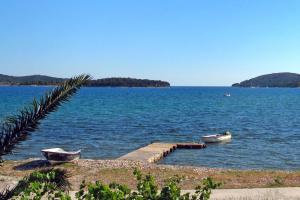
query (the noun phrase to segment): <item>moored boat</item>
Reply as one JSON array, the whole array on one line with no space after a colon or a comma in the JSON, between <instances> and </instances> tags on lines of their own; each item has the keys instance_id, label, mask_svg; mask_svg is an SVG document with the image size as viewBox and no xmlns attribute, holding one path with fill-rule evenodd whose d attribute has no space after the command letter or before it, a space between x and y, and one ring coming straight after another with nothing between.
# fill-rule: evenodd
<instances>
[{"instance_id":1,"label":"moored boat","mask_svg":"<svg viewBox=\"0 0 300 200\"><path fill-rule=\"evenodd\" d=\"M203 136L201 138L203 142L208 143L214 143L223 142L230 141L232 136L230 132L228 131L226 131L226 132L218 134Z\"/></svg>"},{"instance_id":2,"label":"moored boat","mask_svg":"<svg viewBox=\"0 0 300 200\"><path fill-rule=\"evenodd\" d=\"M45 158L51 163L57 163L68 162L70 161L79 159L81 155L81 150L68 152L61 148L53 148L49 149L45 149L41 150L42 153Z\"/></svg>"}]
</instances>

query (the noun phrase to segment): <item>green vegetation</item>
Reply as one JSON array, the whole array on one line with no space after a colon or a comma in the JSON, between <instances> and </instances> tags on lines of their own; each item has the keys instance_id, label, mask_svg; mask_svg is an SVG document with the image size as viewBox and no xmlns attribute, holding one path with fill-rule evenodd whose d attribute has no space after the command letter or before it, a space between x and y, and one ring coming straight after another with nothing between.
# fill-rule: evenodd
<instances>
[{"instance_id":1,"label":"green vegetation","mask_svg":"<svg viewBox=\"0 0 300 200\"><path fill-rule=\"evenodd\" d=\"M157 80L140 79L128 78L103 78L105 79L89 80L84 84L84 86L93 87L169 87L170 85L168 82ZM62 78L58 78L46 76L39 75L25 76L15 77L17 76L9 76L0 74L0 85L58 85L67 80L67 79Z\"/></svg>"},{"instance_id":2,"label":"green vegetation","mask_svg":"<svg viewBox=\"0 0 300 200\"><path fill-rule=\"evenodd\" d=\"M277 175L274 179L273 177L273 181L270 183L269 184L270 187L282 187L284 184L284 179L282 177L278 176Z\"/></svg>"},{"instance_id":3,"label":"green vegetation","mask_svg":"<svg viewBox=\"0 0 300 200\"><path fill-rule=\"evenodd\" d=\"M47 192L47 196L52 197L56 197L60 195L69 188L69 184L66 180L67 176L65 170L55 169L47 169L35 172L34 172L27 177L23 178L14 188L5 190L4 192L0 193L0 199L20 199L24 200L35 199L33 200L41 199Z\"/></svg>"},{"instance_id":4,"label":"green vegetation","mask_svg":"<svg viewBox=\"0 0 300 200\"><path fill-rule=\"evenodd\" d=\"M264 75L244 81L240 83L233 84L232 86L237 87L300 87L300 74L290 73L272 73L274 74L270 74Z\"/></svg>"},{"instance_id":5,"label":"green vegetation","mask_svg":"<svg viewBox=\"0 0 300 200\"><path fill-rule=\"evenodd\" d=\"M181 194L181 190L178 184L181 180L177 177L171 178L162 189L159 193L158 187L153 176L149 175L144 175L139 171L135 169L134 173L137 183L137 191L131 191L126 185L122 185L117 183L113 183L106 185L97 180L95 183L90 183L86 184L84 180L80 186L80 190L76 193L75 198L79 200L155 200L208 200L211 194L211 190L219 187L221 183L216 183L209 177L202 180L202 181L198 187L197 185L195 194L185 193L187 194ZM16 187L10 190L7 190L0 195L0 199L20 199L25 200L30 199L39 200L46 196L49 199L53 199L70 200L71 198L68 193L69 185L66 181L66 171L58 169L50 169L48 170L34 172L19 182Z\"/></svg>"},{"instance_id":6,"label":"green vegetation","mask_svg":"<svg viewBox=\"0 0 300 200\"><path fill-rule=\"evenodd\" d=\"M86 86L95 87L169 87L170 85L168 82L157 80L140 79L126 78L106 78L104 79L92 80L88 82Z\"/></svg>"},{"instance_id":7,"label":"green vegetation","mask_svg":"<svg viewBox=\"0 0 300 200\"><path fill-rule=\"evenodd\" d=\"M30 106L26 107L22 110L17 115L9 117L5 120L0 131L0 157L5 154L9 153L13 149L15 145L21 141L26 139L27 134L36 130L41 120L43 119L52 112L56 111L63 103L69 101L72 96L90 79L90 75L81 75L70 79L62 83L62 84L46 94L38 100L34 99Z\"/></svg>"},{"instance_id":8,"label":"green vegetation","mask_svg":"<svg viewBox=\"0 0 300 200\"><path fill-rule=\"evenodd\" d=\"M55 85L60 84L66 80L67 79L58 78L47 76L40 75L22 76L16 77L18 76L11 76L0 74L0 84L3 85Z\"/></svg>"}]
</instances>

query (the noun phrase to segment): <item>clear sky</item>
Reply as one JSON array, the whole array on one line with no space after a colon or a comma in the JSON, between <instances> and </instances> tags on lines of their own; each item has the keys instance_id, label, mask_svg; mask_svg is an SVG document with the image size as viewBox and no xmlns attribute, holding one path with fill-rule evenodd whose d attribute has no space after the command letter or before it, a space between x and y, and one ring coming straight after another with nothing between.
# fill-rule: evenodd
<instances>
[{"instance_id":1,"label":"clear sky","mask_svg":"<svg viewBox=\"0 0 300 200\"><path fill-rule=\"evenodd\" d=\"M276 0L160 0L122 0L118 1L110 0L106 1L74 0L1 0L0 5L0 73L11 75L20 75L41 74L62 77L68 77L81 73L90 73L94 78L113 77L132 77L167 80L173 85L229 85L262 74L276 72L293 72L300 73L300 1Z\"/></svg>"}]
</instances>

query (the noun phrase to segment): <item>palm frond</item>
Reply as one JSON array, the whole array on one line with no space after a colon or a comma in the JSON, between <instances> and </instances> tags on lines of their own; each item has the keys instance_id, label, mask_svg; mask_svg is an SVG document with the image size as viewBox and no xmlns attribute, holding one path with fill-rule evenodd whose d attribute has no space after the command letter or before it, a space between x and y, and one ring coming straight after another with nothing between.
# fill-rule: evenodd
<instances>
[{"instance_id":1,"label":"palm frond","mask_svg":"<svg viewBox=\"0 0 300 200\"><path fill-rule=\"evenodd\" d=\"M35 131L38 127L41 120L43 119L52 112L54 112L64 103L70 100L70 99L86 82L92 78L88 75L83 74L69 79L64 82L59 86L48 92L38 100L34 99L30 105L26 107L22 110L16 115L8 117L6 119L2 125L0 132L0 157L10 152L14 148L16 144L23 140L25 140L28 133Z\"/></svg>"}]
</instances>

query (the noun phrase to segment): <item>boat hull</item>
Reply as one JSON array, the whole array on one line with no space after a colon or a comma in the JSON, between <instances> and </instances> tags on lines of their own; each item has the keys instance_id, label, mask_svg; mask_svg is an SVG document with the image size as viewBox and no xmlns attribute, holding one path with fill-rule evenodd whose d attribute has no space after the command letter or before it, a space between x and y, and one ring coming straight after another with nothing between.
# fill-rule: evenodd
<instances>
[{"instance_id":1,"label":"boat hull","mask_svg":"<svg viewBox=\"0 0 300 200\"><path fill-rule=\"evenodd\" d=\"M81 151L71 152L65 152L64 150L55 148L56 149L49 149L43 150L41 151L43 156L51 163L58 163L69 162L74 160L78 160L79 159L81 155Z\"/></svg>"},{"instance_id":2,"label":"boat hull","mask_svg":"<svg viewBox=\"0 0 300 200\"><path fill-rule=\"evenodd\" d=\"M203 142L208 143L217 143L229 141L231 140L231 134L229 135L216 135L204 136L201 138Z\"/></svg>"}]
</instances>

